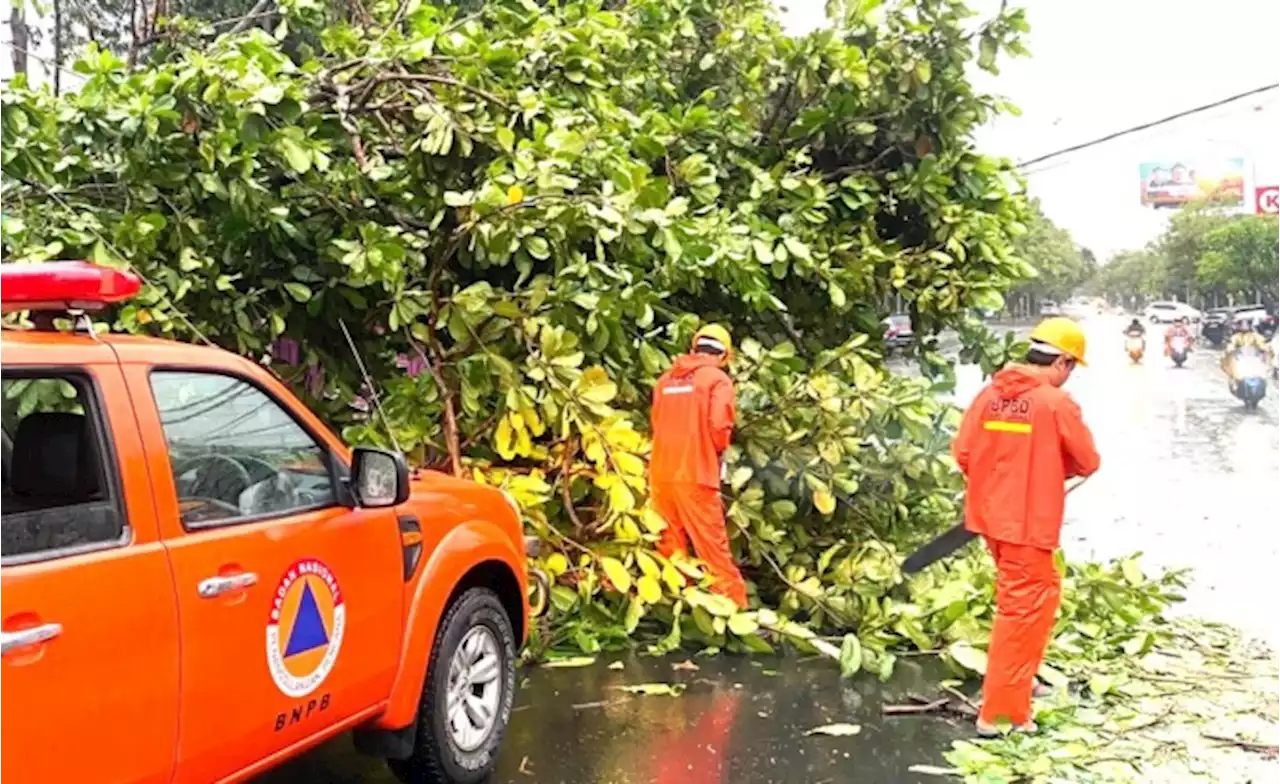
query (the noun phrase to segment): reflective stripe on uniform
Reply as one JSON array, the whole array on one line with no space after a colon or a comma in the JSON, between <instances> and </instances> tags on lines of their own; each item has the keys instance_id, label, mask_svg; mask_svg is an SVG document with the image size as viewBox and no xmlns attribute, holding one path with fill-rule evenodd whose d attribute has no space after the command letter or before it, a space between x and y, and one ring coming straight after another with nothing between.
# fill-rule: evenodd
<instances>
[{"instance_id":1,"label":"reflective stripe on uniform","mask_svg":"<svg viewBox=\"0 0 1280 784\"><path fill-rule=\"evenodd\" d=\"M666 387L661 390L663 395L670 394L688 394L694 392L694 386L690 385L685 386L676 386Z\"/></svg>"},{"instance_id":2,"label":"reflective stripe on uniform","mask_svg":"<svg viewBox=\"0 0 1280 784\"><path fill-rule=\"evenodd\" d=\"M984 421L984 429L988 431L1002 432L1024 434L1030 434L1032 431L1032 426L1028 423L1021 423L996 420Z\"/></svg>"}]
</instances>

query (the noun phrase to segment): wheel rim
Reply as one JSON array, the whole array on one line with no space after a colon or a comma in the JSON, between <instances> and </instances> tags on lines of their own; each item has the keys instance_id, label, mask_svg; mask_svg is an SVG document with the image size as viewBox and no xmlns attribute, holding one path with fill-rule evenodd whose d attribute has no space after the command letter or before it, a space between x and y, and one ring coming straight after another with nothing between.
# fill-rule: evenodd
<instances>
[{"instance_id":1,"label":"wheel rim","mask_svg":"<svg viewBox=\"0 0 1280 784\"><path fill-rule=\"evenodd\" d=\"M496 636L485 626L476 626L469 630L453 654L450 664L446 706L447 723L451 739L460 750L469 752L480 748L489 737L497 723L502 689L502 659Z\"/></svg>"}]
</instances>

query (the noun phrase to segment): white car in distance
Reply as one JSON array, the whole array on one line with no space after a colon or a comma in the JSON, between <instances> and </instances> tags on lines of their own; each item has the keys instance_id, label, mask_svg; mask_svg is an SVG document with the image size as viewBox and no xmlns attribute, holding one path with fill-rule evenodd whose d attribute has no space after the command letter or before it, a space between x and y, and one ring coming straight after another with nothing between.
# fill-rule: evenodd
<instances>
[{"instance_id":1,"label":"white car in distance","mask_svg":"<svg viewBox=\"0 0 1280 784\"><path fill-rule=\"evenodd\" d=\"M1184 303L1169 301L1160 301L1150 303L1143 312L1143 319L1153 324L1166 323L1171 323L1183 317L1187 318L1191 323L1198 323L1201 319L1201 312Z\"/></svg>"}]
</instances>

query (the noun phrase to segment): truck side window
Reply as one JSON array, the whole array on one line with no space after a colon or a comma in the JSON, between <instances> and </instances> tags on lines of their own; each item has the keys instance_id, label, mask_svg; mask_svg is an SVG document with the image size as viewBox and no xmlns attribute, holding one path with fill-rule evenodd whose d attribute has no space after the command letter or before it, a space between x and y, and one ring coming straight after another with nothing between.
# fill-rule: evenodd
<instances>
[{"instance_id":1,"label":"truck side window","mask_svg":"<svg viewBox=\"0 0 1280 784\"><path fill-rule=\"evenodd\" d=\"M151 374L151 383L169 452L183 523L190 528L224 525L325 507L336 503L328 452L283 408L262 390L242 379L217 373L157 370Z\"/></svg>"},{"instance_id":2,"label":"truck side window","mask_svg":"<svg viewBox=\"0 0 1280 784\"><path fill-rule=\"evenodd\" d=\"M93 388L87 376L40 374L4 375L0 395L4 449L0 510L0 549L5 563L33 560L41 554L77 550L88 546L123 542L125 524L115 480L116 467L103 436L106 432L97 409Z\"/></svg>"}]
</instances>

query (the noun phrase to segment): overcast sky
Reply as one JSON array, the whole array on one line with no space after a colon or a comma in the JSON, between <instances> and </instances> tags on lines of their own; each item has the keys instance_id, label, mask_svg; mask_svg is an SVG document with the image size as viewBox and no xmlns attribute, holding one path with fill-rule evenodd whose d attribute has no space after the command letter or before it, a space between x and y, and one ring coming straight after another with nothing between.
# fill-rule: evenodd
<instances>
[{"instance_id":1,"label":"overcast sky","mask_svg":"<svg viewBox=\"0 0 1280 784\"><path fill-rule=\"evenodd\" d=\"M1280 0L1216 0L1210 3L1166 0L1013 0L1010 5L1025 7L1032 30L1027 42L1031 57L1001 61L1001 74L994 78L979 72L973 77L981 89L1007 97L1022 109L1022 117L1003 117L981 130L977 141L984 151L1023 160L1277 81L1276 37L1280 32ZM1140 206L1138 165L1144 160L1245 158L1247 200L1251 205L1254 171L1259 185L1280 183L1276 146L1280 143L1280 97L1273 91L1029 168L1028 187L1041 200L1048 215L1103 260L1119 250L1141 246L1158 235L1169 214ZM787 27L797 34L825 23L823 0L779 0ZM971 0L969 5L985 15L995 14L1000 0Z\"/></svg>"}]
</instances>

